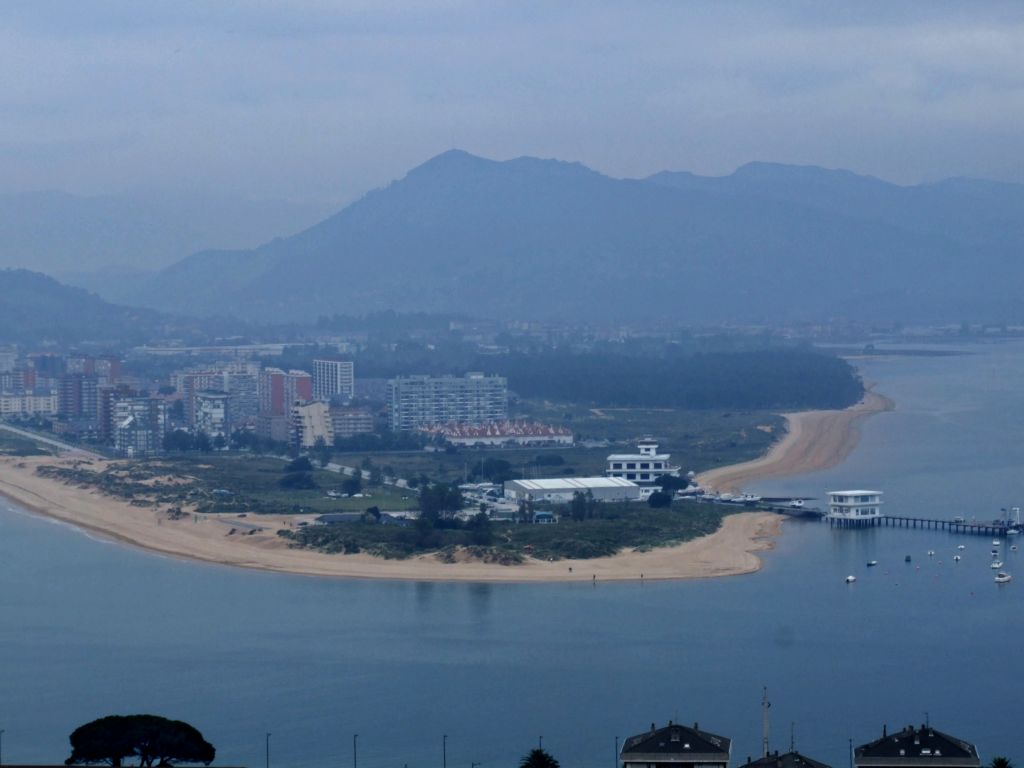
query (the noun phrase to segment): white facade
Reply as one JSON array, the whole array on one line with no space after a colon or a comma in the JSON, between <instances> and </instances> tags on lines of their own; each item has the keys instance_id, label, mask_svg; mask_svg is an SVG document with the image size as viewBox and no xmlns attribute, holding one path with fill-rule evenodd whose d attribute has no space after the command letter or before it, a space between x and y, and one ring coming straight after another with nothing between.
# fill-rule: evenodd
<instances>
[{"instance_id":1,"label":"white facade","mask_svg":"<svg viewBox=\"0 0 1024 768\"><path fill-rule=\"evenodd\" d=\"M56 415L58 408L58 398L56 394L49 395L0 395L0 416L17 416Z\"/></svg>"},{"instance_id":2,"label":"white facade","mask_svg":"<svg viewBox=\"0 0 1024 768\"><path fill-rule=\"evenodd\" d=\"M398 377L387 382L387 398L390 408L390 426L393 431L408 431L420 428L453 423L474 425L508 420L508 394L507 379L501 377L472 372L463 377L446 376L442 377L416 376Z\"/></svg>"},{"instance_id":3,"label":"white facade","mask_svg":"<svg viewBox=\"0 0 1024 768\"><path fill-rule=\"evenodd\" d=\"M229 395L221 392L200 392L195 395L195 428L197 432L204 432L209 438L222 437L227 437L230 430L229 401Z\"/></svg>"},{"instance_id":4,"label":"white facade","mask_svg":"<svg viewBox=\"0 0 1024 768\"><path fill-rule=\"evenodd\" d=\"M641 441L638 445L638 452L634 454L612 454L607 457L608 467L605 474L611 478L620 478L634 482L642 486L654 486L662 476L678 474L679 468L671 465L669 453L658 453L658 444L652 441Z\"/></svg>"},{"instance_id":5,"label":"white facade","mask_svg":"<svg viewBox=\"0 0 1024 768\"><path fill-rule=\"evenodd\" d=\"M326 403L317 401L306 403L296 403L292 408L291 436L294 444L303 449L309 449L316 446L318 439L322 439L325 444L329 446L333 444L334 439L333 424L329 408Z\"/></svg>"},{"instance_id":6,"label":"white facade","mask_svg":"<svg viewBox=\"0 0 1024 768\"><path fill-rule=\"evenodd\" d=\"M874 522L882 517L881 508L881 491L863 490L829 491L829 506L828 517L835 520L862 522Z\"/></svg>"},{"instance_id":7,"label":"white facade","mask_svg":"<svg viewBox=\"0 0 1024 768\"><path fill-rule=\"evenodd\" d=\"M335 396L350 401L354 396L354 363L350 361L323 359L314 359L313 382L313 398L319 400L329 400Z\"/></svg>"},{"instance_id":8,"label":"white facade","mask_svg":"<svg viewBox=\"0 0 1024 768\"><path fill-rule=\"evenodd\" d=\"M633 501L641 499L641 489L637 484L620 478L602 477L581 478L525 479L504 482L504 498L521 501L571 502L575 493L589 493L598 501Z\"/></svg>"}]
</instances>

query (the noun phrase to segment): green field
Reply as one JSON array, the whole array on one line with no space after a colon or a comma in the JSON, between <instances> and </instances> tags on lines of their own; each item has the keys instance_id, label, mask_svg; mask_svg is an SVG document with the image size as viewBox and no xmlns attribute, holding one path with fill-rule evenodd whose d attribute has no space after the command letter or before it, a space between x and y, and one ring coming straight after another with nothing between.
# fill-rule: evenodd
<instances>
[{"instance_id":1,"label":"green field","mask_svg":"<svg viewBox=\"0 0 1024 768\"><path fill-rule=\"evenodd\" d=\"M363 511L374 505L382 511L400 511L416 508L416 493L389 486L364 487L363 498L332 498L327 496L328 491L340 492L344 477L336 473L318 470L311 473L317 489L285 489L280 486L285 462L278 459L246 455L217 453L198 456L170 456L152 460L118 462L106 471L98 472L87 467L62 469L55 473L63 479L88 484L114 496L131 500L137 504L194 505L198 512L276 514Z\"/></svg>"}]
</instances>

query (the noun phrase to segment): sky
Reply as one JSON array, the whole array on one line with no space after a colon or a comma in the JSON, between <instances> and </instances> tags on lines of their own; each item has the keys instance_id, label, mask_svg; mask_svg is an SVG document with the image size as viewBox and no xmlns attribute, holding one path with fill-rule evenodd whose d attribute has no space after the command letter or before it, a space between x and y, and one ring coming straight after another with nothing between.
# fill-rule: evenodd
<instances>
[{"instance_id":1,"label":"sky","mask_svg":"<svg viewBox=\"0 0 1024 768\"><path fill-rule=\"evenodd\" d=\"M529 155L575 161L616 177L641 177L667 168L720 176L751 160L809 164L848 169L907 184L961 175L1024 182L1024 4L993 2L729 2L725 0L488 2L397 0L6 0L0 12L0 192L53 189L84 194L124 193L134 190L201 191L252 198L342 204L405 174L412 167L453 146L497 160Z\"/></svg>"}]
</instances>

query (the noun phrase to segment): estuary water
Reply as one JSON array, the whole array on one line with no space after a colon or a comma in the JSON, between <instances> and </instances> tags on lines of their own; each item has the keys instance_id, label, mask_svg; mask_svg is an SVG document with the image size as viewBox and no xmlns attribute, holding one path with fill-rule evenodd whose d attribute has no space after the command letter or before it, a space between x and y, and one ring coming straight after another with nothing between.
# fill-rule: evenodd
<instances>
[{"instance_id":1,"label":"estuary water","mask_svg":"<svg viewBox=\"0 0 1024 768\"><path fill-rule=\"evenodd\" d=\"M1006 566L1019 580L1003 587L993 584L988 539L917 530L835 531L820 523L790 522L757 575L694 582L540 585L405 583L321 579L238 570L171 559L109 543L0 503L0 716L4 762L57 762L68 756L67 735L81 723L109 713L150 712L191 721L218 747L217 764L263 766L268 731L272 766L352 767L355 733L359 767L511 766L540 739L566 768L615 766L615 740L673 718L733 738L733 766L760 750L762 685L769 688L773 748L788 749L792 733L801 752L840 768L848 764L848 745L878 738L882 728L925 722L977 743L985 759L999 753L1024 760L1024 733L1016 727L1018 691L1024 676L1019 640L1024 628L1024 553L1003 548ZM843 465L830 471L762 484L756 491L822 496L831 487L869 487L884 490L887 509L913 515L992 518L1002 506L1024 505L1024 344L978 346L962 357L896 357L862 362L863 375L897 403L897 410L868 420L860 446Z\"/></svg>"}]
</instances>

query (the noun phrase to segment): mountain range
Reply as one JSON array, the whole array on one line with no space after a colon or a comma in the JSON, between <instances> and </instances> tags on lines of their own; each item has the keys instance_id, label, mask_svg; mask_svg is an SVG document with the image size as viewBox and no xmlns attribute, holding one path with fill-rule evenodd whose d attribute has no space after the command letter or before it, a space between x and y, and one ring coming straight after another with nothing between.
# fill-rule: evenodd
<instances>
[{"instance_id":1,"label":"mountain range","mask_svg":"<svg viewBox=\"0 0 1024 768\"><path fill-rule=\"evenodd\" d=\"M818 321L842 317L866 322L992 320L1020 318L1021 250L1024 245L1024 185L962 179L904 187L845 171L762 163L750 164L723 178L665 171L644 179L614 179L575 163L524 157L499 163L452 149L304 231L246 250L203 251L181 260L116 300L175 312L202 315L227 313L256 321L304 321L335 313L356 314L392 308L496 317L619 322L661 320L686 323Z\"/></svg>"}]
</instances>

